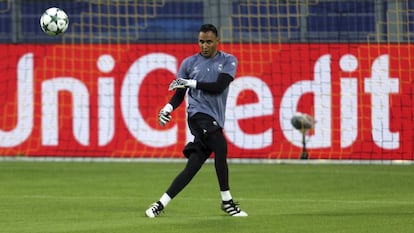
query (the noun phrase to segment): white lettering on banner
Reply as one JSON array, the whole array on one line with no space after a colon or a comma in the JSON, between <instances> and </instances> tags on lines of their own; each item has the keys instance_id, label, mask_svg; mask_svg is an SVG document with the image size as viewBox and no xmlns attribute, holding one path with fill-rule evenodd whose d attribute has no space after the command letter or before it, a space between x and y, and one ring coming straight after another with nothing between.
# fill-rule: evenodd
<instances>
[{"instance_id":1,"label":"white lettering on banner","mask_svg":"<svg viewBox=\"0 0 414 233\"><path fill-rule=\"evenodd\" d=\"M355 141L357 137L358 131L358 94L357 87L358 83L356 78L346 78L340 77L340 88L341 92L340 99L340 129L341 139L340 137L341 148L345 148L351 146ZM348 54L341 57L340 62L340 67L342 71L352 73L350 72L355 72L358 66L358 61L356 57L352 55Z\"/></svg>"},{"instance_id":2,"label":"white lettering on banner","mask_svg":"<svg viewBox=\"0 0 414 233\"><path fill-rule=\"evenodd\" d=\"M0 147L13 147L18 145L22 143L31 135L33 128L34 106L34 96L33 73L33 53L28 53L23 55L18 62L17 69L17 125L12 131L6 132L0 129Z\"/></svg>"},{"instance_id":3,"label":"white lettering on banner","mask_svg":"<svg viewBox=\"0 0 414 233\"><path fill-rule=\"evenodd\" d=\"M99 120L98 124L99 130L98 138L98 143L100 146L104 146L112 140L115 133L115 112L114 108L115 98L114 94L115 92L114 83L114 79L109 77L103 78L105 77L100 77L98 81L98 110Z\"/></svg>"},{"instance_id":4,"label":"white lettering on banner","mask_svg":"<svg viewBox=\"0 0 414 233\"><path fill-rule=\"evenodd\" d=\"M115 111L114 107L115 99L114 92L115 94L114 77L100 77L98 80L98 113L99 117L98 128L98 142L99 146L104 146L112 140L115 133ZM115 60L112 56L108 54L104 54L99 57L97 61L97 67L101 72L105 73L109 73L114 69L115 65Z\"/></svg>"},{"instance_id":5,"label":"white lettering on banner","mask_svg":"<svg viewBox=\"0 0 414 233\"><path fill-rule=\"evenodd\" d=\"M389 77L389 55L382 55L375 59L372 65L372 71L371 78L365 78L365 92L371 93L371 113L372 133L373 139L376 145L382 148L389 149L394 149L399 148L399 133L391 133L389 124L390 120L390 111L389 104L390 106L389 93L399 93L399 79Z\"/></svg>"},{"instance_id":6,"label":"white lettering on banner","mask_svg":"<svg viewBox=\"0 0 414 233\"><path fill-rule=\"evenodd\" d=\"M143 56L135 61L128 70L121 88L121 110L124 118L123 118L128 129L133 136L144 144L153 147L163 147L170 146L177 143L178 133L178 126L174 125L171 129L165 130L157 130L150 127L140 113L138 103L139 89L144 80L149 73L157 69L166 69L175 75L177 72L177 59L170 55L162 53L151 53L151 54Z\"/></svg>"},{"instance_id":7,"label":"white lettering on banner","mask_svg":"<svg viewBox=\"0 0 414 233\"><path fill-rule=\"evenodd\" d=\"M292 85L285 93L282 99L280 114L281 124L285 137L295 145L301 146L301 135L298 131L294 130L290 123L290 116L296 111L299 99L303 95L310 92L314 92L315 112L315 119L318 122L315 127L315 134L310 136L308 144L308 148L323 148L331 146L331 89L330 66L330 55L324 55L316 61L314 72L315 81L300 81ZM383 55L374 60L371 70L373 77L365 79L365 92L371 93L372 109L371 107L372 134L374 141L379 148L391 149L395 149L399 148L399 133L391 133L389 125L390 120L389 93L399 93L399 79L389 77L389 55ZM358 128L357 123L357 78L341 78L341 148L349 147L356 140ZM357 59L352 55L344 55L340 61L340 66L343 71L348 72L352 72L356 71L357 65Z\"/></svg>"},{"instance_id":8,"label":"white lettering on banner","mask_svg":"<svg viewBox=\"0 0 414 233\"><path fill-rule=\"evenodd\" d=\"M59 127L58 123L59 119L58 108L58 93L61 91L67 91L71 93L73 104L72 103L73 124L72 129L76 140L83 145L89 145L89 130L90 132L89 124L90 120L89 113L89 93L85 84L79 80L72 77L58 77L44 81L42 84L42 145L58 145L59 141L58 132Z\"/></svg>"},{"instance_id":9,"label":"white lettering on banner","mask_svg":"<svg viewBox=\"0 0 414 233\"><path fill-rule=\"evenodd\" d=\"M305 94L310 93L314 93L314 100L315 118L317 122L314 131L314 135L309 136L308 148L326 148L331 146L331 82L330 55L322 55L316 62L314 69L314 81L305 80L296 82L287 89L282 98L280 109L280 120L281 128L286 139L296 146L302 146L302 135L299 131L294 129L291 123L291 118L295 113L301 97Z\"/></svg>"},{"instance_id":10,"label":"white lettering on banner","mask_svg":"<svg viewBox=\"0 0 414 233\"><path fill-rule=\"evenodd\" d=\"M240 148L249 149L257 149L264 148L271 145L273 141L273 135L272 137L273 130L271 128L262 133L254 134L250 134L246 133L239 127L238 120L271 115L274 113L273 96L271 91L267 85L260 79L256 77L244 76L246 77L240 77L234 80L231 84L227 103L225 128L226 132L233 132L230 134L226 134L231 142ZM250 90L254 92L258 99L257 103L247 104L236 106L237 97L245 90Z\"/></svg>"},{"instance_id":11,"label":"white lettering on banner","mask_svg":"<svg viewBox=\"0 0 414 233\"><path fill-rule=\"evenodd\" d=\"M294 145L301 146L301 133L293 129L290 120L297 109L301 97L306 94L313 94L316 124L314 133L307 144L308 148L326 148L332 145L331 111L332 107L331 57L328 53L318 58L313 69L313 80L302 80L292 84L283 94L279 111L281 128L286 139ZM148 125L141 113L138 99L140 88L150 72L159 69L164 69L175 75L177 71L177 57L164 53L151 53L138 58L128 69L121 85L120 96L120 110L126 127L133 137L144 145L159 148L175 145L178 139L178 126L175 125L168 129L157 130ZM260 149L271 146L273 142L273 127L254 134L244 132L238 123L238 120L275 115L274 100L271 88L260 78L251 76L244 76L235 79L230 89L227 107L225 131L230 141L238 147L246 149ZM41 145L54 146L59 145L59 130L58 95L61 90L71 93L73 120L72 133L79 144L86 146L90 145L90 94L85 83L74 77L55 77L42 82L41 98ZM390 132L390 94L399 93L399 79L389 77L389 55L381 55L373 61L371 68L372 74L364 79L364 92L371 94L371 112L372 136L375 143L379 148L392 149L400 148L400 132ZM0 130L0 147L13 147L21 144L29 138L33 131L34 117L34 65L32 53L26 53L19 59L17 67L17 122L15 128L8 131ZM349 147L355 142L358 134L358 77L340 77L340 110L341 148ZM115 77L98 77L98 146L106 146L116 135L115 121ZM358 60L354 55L346 54L341 57L339 66L342 72L357 72ZM98 69L104 73L112 72L116 61L109 55L102 55L97 62ZM237 105L237 97L245 90L253 91L259 100L255 103ZM187 129L187 139L191 138Z\"/></svg>"}]
</instances>

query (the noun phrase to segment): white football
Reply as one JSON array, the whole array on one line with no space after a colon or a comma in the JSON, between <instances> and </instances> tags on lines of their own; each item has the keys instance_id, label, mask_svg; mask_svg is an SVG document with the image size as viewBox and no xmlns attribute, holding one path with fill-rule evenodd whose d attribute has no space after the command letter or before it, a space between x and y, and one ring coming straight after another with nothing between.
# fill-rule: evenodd
<instances>
[{"instance_id":1,"label":"white football","mask_svg":"<svg viewBox=\"0 0 414 233\"><path fill-rule=\"evenodd\" d=\"M42 30L48 35L54 36L63 34L67 29L69 25L69 18L65 11L59 8L55 7L51 7L46 10L42 15L40 19L40 25Z\"/></svg>"}]
</instances>

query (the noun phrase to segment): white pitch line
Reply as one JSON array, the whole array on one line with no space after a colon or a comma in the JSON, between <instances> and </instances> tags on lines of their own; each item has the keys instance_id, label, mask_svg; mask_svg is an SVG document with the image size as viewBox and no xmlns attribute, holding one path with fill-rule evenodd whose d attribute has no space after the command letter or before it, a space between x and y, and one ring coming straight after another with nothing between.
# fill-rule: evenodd
<instances>
[{"instance_id":1,"label":"white pitch line","mask_svg":"<svg viewBox=\"0 0 414 233\"><path fill-rule=\"evenodd\" d=\"M307 160L293 159L260 159L238 158L229 158L227 162L237 164L314 164L318 164L361 165L414 165L414 160L350 160L342 159L344 160L328 159L311 159ZM0 156L0 162L5 161L17 161L40 162L132 162L145 163L149 162L166 163L184 163L188 160L184 158L117 158L103 157L99 158L93 157L42 157L20 156ZM206 163L211 163L214 161L211 157Z\"/></svg>"},{"instance_id":2,"label":"white pitch line","mask_svg":"<svg viewBox=\"0 0 414 233\"><path fill-rule=\"evenodd\" d=\"M359 204L363 203L376 204L388 204L393 205L397 204L406 205L414 205L414 201L383 200L373 200L375 199L367 200L348 200L326 199L295 198L286 199L274 198L238 198L237 201L243 201L250 202L248 201L257 202L299 202L306 203L304 202L325 203L338 203ZM105 197L99 196L63 196L41 195L26 195L20 196L12 195L1 195L0 199L46 199L69 200L77 200L81 199L94 200L137 200L150 199L137 196L136 197L120 196ZM219 199L215 198L194 198L180 197L179 200L196 201L215 201Z\"/></svg>"}]
</instances>

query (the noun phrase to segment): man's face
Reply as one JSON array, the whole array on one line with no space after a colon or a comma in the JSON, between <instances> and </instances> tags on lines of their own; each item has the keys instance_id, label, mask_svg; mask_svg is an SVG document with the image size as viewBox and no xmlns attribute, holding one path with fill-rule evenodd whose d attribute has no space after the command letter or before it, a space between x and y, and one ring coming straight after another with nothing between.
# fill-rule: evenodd
<instances>
[{"instance_id":1,"label":"man's face","mask_svg":"<svg viewBox=\"0 0 414 233\"><path fill-rule=\"evenodd\" d=\"M209 31L207 32L199 32L198 40L201 52L201 55L205 57L212 57L216 55L217 51L217 45L219 41L219 39L213 32Z\"/></svg>"}]
</instances>

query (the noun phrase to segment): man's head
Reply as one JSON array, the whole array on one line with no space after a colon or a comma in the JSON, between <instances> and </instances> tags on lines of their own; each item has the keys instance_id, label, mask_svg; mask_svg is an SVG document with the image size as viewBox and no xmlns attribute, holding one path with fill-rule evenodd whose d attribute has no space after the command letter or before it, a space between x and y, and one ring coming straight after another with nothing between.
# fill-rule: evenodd
<instances>
[{"instance_id":1,"label":"man's head","mask_svg":"<svg viewBox=\"0 0 414 233\"><path fill-rule=\"evenodd\" d=\"M198 42L200 47L200 52L202 56L207 57L214 57L217 53L217 46L219 42L219 39L217 30L215 26L211 24L205 24L200 27L198 38Z\"/></svg>"}]
</instances>

